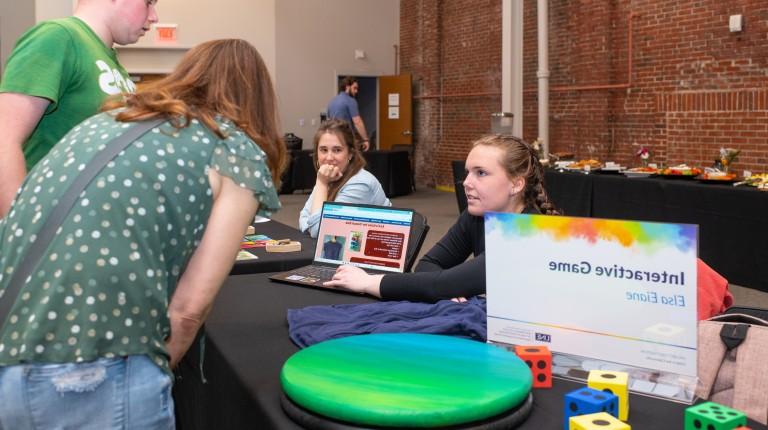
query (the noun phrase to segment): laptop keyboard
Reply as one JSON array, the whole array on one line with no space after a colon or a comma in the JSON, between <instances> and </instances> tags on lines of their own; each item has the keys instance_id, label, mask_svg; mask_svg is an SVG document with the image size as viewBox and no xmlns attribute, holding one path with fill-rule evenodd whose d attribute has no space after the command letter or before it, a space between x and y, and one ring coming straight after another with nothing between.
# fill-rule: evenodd
<instances>
[{"instance_id":1,"label":"laptop keyboard","mask_svg":"<svg viewBox=\"0 0 768 430\"><path fill-rule=\"evenodd\" d=\"M326 281L331 280L333 276L337 269L332 267L318 266L307 266L302 268L292 271L292 274L301 275L301 276L317 278L322 281Z\"/></svg>"}]
</instances>

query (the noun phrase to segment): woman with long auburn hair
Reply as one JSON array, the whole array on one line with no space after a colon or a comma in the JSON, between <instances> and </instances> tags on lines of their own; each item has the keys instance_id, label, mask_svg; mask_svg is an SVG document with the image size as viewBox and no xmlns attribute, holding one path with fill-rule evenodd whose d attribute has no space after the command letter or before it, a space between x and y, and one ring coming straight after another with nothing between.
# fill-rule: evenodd
<instances>
[{"instance_id":1,"label":"woman with long auburn hair","mask_svg":"<svg viewBox=\"0 0 768 430\"><path fill-rule=\"evenodd\" d=\"M380 183L371 173L364 169L366 162L359 147L356 145L352 129L348 122L338 119L332 119L322 123L315 134L313 141L314 150L313 159L317 171L316 184L299 216L299 228L313 237L317 237L322 206L323 202L329 201L387 206L391 206L391 202L386 196Z\"/></svg>"},{"instance_id":2,"label":"woman with long auburn hair","mask_svg":"<svg viewBox=\"0 0 768 430\"><path fill-rule=\"evenodd\" d=\"M78 173L101 151L136 122L156 118L164 121L133 141L95 176L81 193L18 294L0 329L0 393L11 393L0 402L0 427L125 428L158 429L174 428L171 370L191 345L235 259L242 236L256 213L267 216L281 207L275 189L286 154L278 133L275 97L269 74L256 48L241 39L208 41L190 50L171 74L160 80L140 87L137 93L107 102L103 113L91 117L71 130L28 175L7 216L0 220L0 293L5 290L60 196L68 190ZM35 398L33 409L24 400Z\"/></svg>"}]
</instances>

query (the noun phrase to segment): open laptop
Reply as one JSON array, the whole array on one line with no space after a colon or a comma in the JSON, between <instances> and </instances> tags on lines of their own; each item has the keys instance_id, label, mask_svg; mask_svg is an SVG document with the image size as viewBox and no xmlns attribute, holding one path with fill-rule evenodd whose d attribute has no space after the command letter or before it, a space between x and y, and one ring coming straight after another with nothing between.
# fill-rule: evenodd
<instances>
[{"instance_id":1,"label":"open laptop","mask_svg":"<svg viewBox=\"0 0 768 430\"><path fill-rule=\"evenodd\" d=\"M403 273L415 257L408 254L411 229L414 218L414 211L410 209L332 202L326 202L323 204L313 264L270 276L271 280L298 285L323 287L323 283L331 279L335 271L340 265L349 264L359 267L372 274Z\"/></svg>"}]
</instances>

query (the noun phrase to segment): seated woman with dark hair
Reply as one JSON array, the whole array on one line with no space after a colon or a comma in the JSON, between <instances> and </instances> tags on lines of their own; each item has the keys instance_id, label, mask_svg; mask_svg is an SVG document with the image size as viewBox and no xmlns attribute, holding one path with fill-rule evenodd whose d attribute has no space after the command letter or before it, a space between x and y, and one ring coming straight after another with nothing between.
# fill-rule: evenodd
<instances>
[{"instance_id":1,"label":"seated woman with dark hair","mask_svg":"<svg viewBox=\"0 0 768 430\"><path fill-rule=\"evenodd\" d=\"M299 216L299 229L303 232L309 233L311 237L317 237L323 201L329 201L387 206L391 206L391 202L386 196L380 183L371 173L364 169L366 162L354 140L352 129L346 121L335 119L322 123L313 140L314 149L313 158L317 172L316 184Z\"/></svg>"},{"instance_id":2,"label":"seated woman with dark hair","mask_svg":"<svg viewBox=\"0 0 768 430\"><path fill-rule=\"evenodd\" d=\"M485 293L484 222L483 216L486 211L540 214L560 214L549 201L543 183L544 173L536 152L530 145L515 137L500 135L490 135L475 141L466 161L467 175L464 186L468 201L468 207L446 234L420 261L413 273L378 275L370 275L359 268L348 265L339 268L331 281L324 285L356 291L387 299L435 302L444 299L473 296ZM470 255L474 255L474 259L466 260Z\"/></svg>"}]
</instances>

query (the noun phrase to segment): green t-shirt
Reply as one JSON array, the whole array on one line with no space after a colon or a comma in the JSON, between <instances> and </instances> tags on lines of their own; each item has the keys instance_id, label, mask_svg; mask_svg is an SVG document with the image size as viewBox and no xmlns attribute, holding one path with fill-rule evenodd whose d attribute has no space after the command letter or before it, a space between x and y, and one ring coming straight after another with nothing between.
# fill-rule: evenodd
<instances>
[{"instance_id":1,"label":"green t-shirt","mask_svg":"<svg viewBox=\"0 0 768 430\"><path fill-rule=\"evenodd\" d=\"M28 170L32 168L70 129L85 119L96 113L107 96L135 91L135 86L125 69L119 64L115 51L107 47L89 26L75 16L40 23L29 30L21 37L8 60L0 88L0 92L11 92L46 98L52 102L23 148Z\"/></svg>"},{"instance_id":2,"label":"green t-shirt","mask_svg":"<svg viewBox=\"0 0 768 430\"><path fill-rule=\"evenodd\" d=\"M167 353L164 343L170 332L167 308L180 276L202 238L213 204L207 171L212 168L252 192L259 203L259 215L270 216L280 205L266 162L266 155L246 134L226 120L220 124L229 137L222 139L194 119L189 127L178 130L165 123L135 141L106 166L86 188L66 218L18 296L0 333L0 366L29 362L52 363L91 361L97 358L145 354L168 372ZM130 124L115 122L109 112L96 115L72 129L28 175L8 215L0 220L0 294L4 291L57 200L69 187L79 172L110 140L124 131Z\"/></svg>"}]
</instances>

